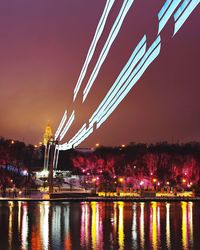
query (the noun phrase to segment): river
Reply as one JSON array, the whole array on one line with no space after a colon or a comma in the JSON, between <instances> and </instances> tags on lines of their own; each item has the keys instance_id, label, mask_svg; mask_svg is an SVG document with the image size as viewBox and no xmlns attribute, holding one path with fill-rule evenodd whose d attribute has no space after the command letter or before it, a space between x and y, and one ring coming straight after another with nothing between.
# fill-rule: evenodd
<instances>
[{"instance_id":1,"label":"river","mask_svg":"<svg viewBox=\"0 0 200 250\"><path fill-rule=\"evenodd\" d=\"M46 250L51 249L55 250L66 249L83 250L118 249L122 250L143 249L200 249L200 203L196 202L174 202L170 203L162 202L49 202L45 201L39 202L29 202L15 201L5 202L0 202L0 249L5 250L9 249L20 250L32 249L37 250L41 249Z\"/></svg>"}]
</instances>

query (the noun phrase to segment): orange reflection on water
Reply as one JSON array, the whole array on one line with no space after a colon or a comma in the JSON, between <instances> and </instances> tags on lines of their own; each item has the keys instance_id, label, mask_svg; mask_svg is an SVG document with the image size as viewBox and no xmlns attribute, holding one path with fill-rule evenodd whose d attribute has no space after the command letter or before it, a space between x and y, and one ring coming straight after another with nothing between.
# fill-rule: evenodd
<instances>
[{"instance_id":1,"label":"orange reflection on water","mask_svg":"<svg viewBox=\"0 0 200 250\"><path fill-rule=\"evenodd\" d=\"M97 247L96 231L98 221L97 223L97 215L96 206L96 202L92 202L91 204L92 212L92 227L91 231L92 245L92 249L96 249Z\"/></svg>"},{"instance_id":2,"label":"orange reflection on water","mask_svg":"<svg viewBox=\"0 0 200 250\"><path fill-rule=\"evenodd\" d=\"M114 211L112 221L113 221L114 229L114 235L116 235L117 229L117 204L115 201L114 206Z\"/></svg>"},{"instance_id":3,"label":"orange reflection on water","mask_svg":"<svg viewBox=\"0 0 200 250\"><path fill-rule=\"evenodd\" d=\"M153 249L157 249L157 218L156 216L157 212L156 208L157 210L156 204L157 206L156 202L152 202L151 217L152 218L151 221L150 220L152 231L151 229L152 235L151 234L152 241L152 245Z\"/></svg>"},{"instance_id":4,"label":"orange reflection on water","mask_svg":"<svg viewBox=\"0 0 200 250\"><path fill-rule=\"evenodd\" d=\"M91 202L92 216L92 222L91 235L92 245L92 249L96 250L100 249L99 250L103 248L103 235L102 220L102 216L100 216L100 204L97 202Z\"/></svg>"},{"instance_id":5,"label":"orange reflection on water","mask_svg":"<svg viewBox=\"0 0 200 250\"><path fill-rule=\"evenodd\" d=\"M39 233L38 232L37 227L35 231L34 229L31 234L31 248L34 249L43 249L41 245L41 238Z\"/></svg>"},{"instance_id":6,"label":"orange reflection on water","mask_svg":"<svg viewBox=\"0 0 200 250\"><path fill-rule=\"evenodd\" d=\"M12 201L10 201L8 202L9 206L9 221L8 236L8 241L9 249L11 249L12 241L13 224L13 207L14 205Z\"/></svg>"},{"instance_id":7,"label":"orange reflection on water","mask_svg":"<svg viewBox=\"0 0 200 250\"><path fill-rule=\"evenodd\" d=\"M157 202L153 202L151 203L150 216L150 236L153 250L154 249L158 249L160 244L160 207L158 203Z\"/></svg>"},{"instance_id":8,"label":"orange reflection on water","mask_svg":"<svg viewBox=\"0 0 200 250\"><path fill-rule=\"evenodd\" d=\"M18 201L18 229L19 233L21 229L21 206L22 202L20 201Z\"/></svg>"},{"instance_id":9,"label":"orange reflection on water","mask_svg":"<svg viewBox=\"0 0 200 250\"><path fill-rule=\"evenodd\" d=\"M72 248L71 236L70 231L70 209L68 205L67 206L66 208L65 206L64 213L64 234L65 232L64 244L65 250L71 250Z\"/></svg>"},{"instance_id":10,"label":"orange reflection on water","mask_svg":"<svg viewBox=\"0 0 200 250\"><path fill-rule=\"evenodd\" d=\"M124 202L119 202L117 203L118 205L119 213L118 228L118 237L119 249L122 250L124 249Z\"/></svg>"},{"instance_id":11,"label":"orange reflection on water","mask_svg":"<svg viewBox=\"0 0 200 250\"><path fill-rule=\"evenodd\" d=\"M183 249L193 248L193 206L192 202L181 202L182 214L182 241Z\"/></svg>"},{"instance_id":12,"label":"orange reflection on water","mask_svg":"<svg viewBox=\"0 0 200 250\"><path fill-rule=\"evenodd\" d=\"M187 236L188 230L187 215L187 202L181 202L182 214L182 239L183 249L188 249L188 234Z\"/></svg>"}]
</instances>

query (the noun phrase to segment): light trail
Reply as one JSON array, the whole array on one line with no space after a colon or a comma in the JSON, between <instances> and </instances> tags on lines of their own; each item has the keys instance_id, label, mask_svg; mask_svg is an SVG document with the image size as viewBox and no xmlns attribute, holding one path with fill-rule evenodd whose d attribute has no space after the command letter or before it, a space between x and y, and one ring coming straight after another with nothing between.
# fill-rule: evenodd
<instances>
[{"instance_id":1,"label":"light trail","mask_svg":"<svg viewBox=\"0 0 200 250\"><path fill-rule=\"evenodd\" d=\"M174 15L175 25L174 30L174 34L173 34L174 36L177 32L182 26L188 18L190 15L200 2L200 0L192 0L186 8L184 11L184 9L188 2L188 1L185 0L177 11Z\"/></svg>"},{"instance_id":2,"label":"light trail","mask_svg":"<svg viewBox=\"0 0 200 250\"><path fill-rule=\"evenodd\" d=\"M160 33L163 29L167 23L173 13L177 7L181 2L183 0L175 0L171 1L167 0L164 5L160 12L158 13L159 25L158 30L158 34L160 34Z\"/></svg>"},{"instance_id":3,"label":"light trail","mask_svg":"<svg viewBox=\"0 0 200 250\"><path fill-rule=\"evenodd\" d=\"M60 140L62 140L66 133L69 129L73 122L75 118L75 111L73 111L70 117L63 130L60 135Z\"/></svg>"},{"instance_id":4,"label":"light trail","mask_svg":"<svg viewBox=\"0 0 200 250\"><path fill-rule=\"evenodd\" d=\"M61 121L55 134L55 141L57 139L63 127L65 122L66 122L67 118L67 111L65 111Z\"/></svg>"},{"instance_id":5,"label":"light trail","mask_svg":"<svg viewBox=\"0 0 200 250\"><path fill-rule=\"evenodd\" d=\"M86 123L85 123L78 132L79 133L74 134L76 135L68 142L71 143L73 146L76 142L77 144L78 139L79 141L80 139L83 135L84 134L88 131L87 130Z\"/></svg>"},{"instance_id":6,"label":"light trail","mask_svg":"<svg viewBox=\"0 0 200 250\"><path fill-rule=\"evenodd\" d=\"M88 127L84 124L72 138L72 139L65 143L58 146L58 150L66 150L79 145L83 141L94 131L95 122L97 130L101 126L117 107L141 77L152 62L156 59L160 52L161 46L161 39L159 35L158 35L153 43L146 52L146 34L141 40L134 50L131 56L104 98L90 118ZM161 9L158 14L159 24L158 30L158 34L162 31L169 19L175 11L174 18L175 23L174 34L178 31L198 4L199 4L200 0L186 0L177 8L181 1L177 0L167 0ZM61 134L61 135L65 134L71 125L67 125L67 124L72 123L69 118L69 120L65 127ZM103 62L99 59L98 61L101 68ZM91 87L88 84L88 94ZM131 3L130 1L124 1L124 4L128 2ZM120 13L118 17L120 20ZM126 9L126 13L129 11ZM103 49L102 52L103 55ZM92 74L91 77L92 80Z\"/></svg>"},{"instance_id":7,"label":"light trail","mask_svg":"<svg viewBox=\"0 0 200 250\"><path fill-rule=\"evenodd\" d=\"M124 83L124 85L114 94L116 94L114 99L109 104L111 105L107 105L100 115L96 114L96 120L92 119L92 121L90 120L89 126L87 130L86 125L83 126L81 130L79 130L77 134L69 141L69 143L63 145L60 149L61 150L65 150L66 147L73 147L77 146L83 141L93 132L93 128L94 122L97 122L97 128L99 128L104 121L109 117L114 110L124 98L126 96L133 86L139 79L153 60L157 57L160 51L160 36L159 36L145 54L141 61L133 72L129 77L125 83L124 82L125 81L122 77L122 82L121 86ZM137 55L136 50L138 53L138 48L142 44L146 46L145 41L146 36L144 36L144 37L134 51L128 62L122 71L123 74L125 70L130 64L130 60L134 64L131 66L135 65L135 60L133 59ZM129 74L127 74L126 78L127 78ZM98 113L102 110L101 108ZM132 66L131 69L132 71ZM109 100L112 98L108 99Z\"/></svg>"},{"instance_id":8,"label":"light trail","mask_svg":"<svg viewBox=\"0 0 200 250\"><path fill-rule=\"evenodd\" d=\"M105 106L107 106L116 93L120 89L124 79L127 79L128 76L131 72L133 68L138 62L144 54L146 50L146 34L139 43L133 52L127 63L124 67L114 83L97 109L92 116L89 121L91 123L98 121L98 117L99 115L102 111Z\"/></svg>"},{"instance_id":9,"label":"light trail","mask_svg":"<svg viewBox=\"0 0 200 250\"><path fill-rule=\"evenodd\" d=\"M159 11L158 15L158 19L161 20L164 15L169 7L171 3L173 0L167 0L164 4L160 11Z\"/></svg>"},{"instance_id":10,"label":"light trail","mask_svg":"<svg viewBox=\"0 0 200 250\"><path fill-rule=\"evenodd\" d=\"M161 46L160 43L161 43L160 36L159 36L145 54L141 61L130 76L129 77L120 90L117 92L115 97L110 104L104 111L99 119L98 123L97 124L97 128L99 128L116 108L121 102L129 92L135 84L141 77L150 64L154 61L157 56L159 55Z\"/></svg>"},{"instance_id":11,"label":"light trail","mask_svg":"<svg viewBox=\"0 0 200 250\"><path fill-rule=\"evenodd\" d=\"M110 32L106 42L102 50L94 69L85 88L83 92L83 102L84 102L91 88L94 83L102 65L104 62L108 54L111 47L117 36L119 32L123 22L128 12L134 1L135 0L125 0L115 21Z\"/></svg>"},{"instance_id":12,"label":"light trail","mask_svg":"<svg viewBox=\"0 0 200 250\"><path fill-rule=\"evenodd\" d=\"M60 151L61 149L64 150L63 148L65 148L69 149L73 147L73 142L79 138L81 134L82 137L82 131L85 131L86 127L86 122L81 128L80 130L79 128L79 130L70 141L60 145L59 146Z\"/></svg>"},{"instance_id":13,"label":"light trail","mask_svg":"<svg viewBox=\"0 0 200 250\"><path fill-rule=\"evenodd\" d=\"M93 128L94 123L98 121L98 118L99 114L105 106L106 105L107 106L110 101L113 97L113 92L115 91L114 95L115 94L117 90L118 91L121 86L121 84L119 87L119 80L123 79L124 74L129 70L129 72L127 76L129 75L131 71L133 66L137 63L145 52L146 48L146 36L144 36L135 49L132 55L128 61L124 68L119 75L119 76L104 99L99 106L92 116L89 120L89 128L87 129L91 132L93 130L89 130L92 126ZM82 137L81 141L85 138L85 134L87 133L86 124L84 124L80 130L78 132L69 142L69 143L62 144L62 147L60 148L71 148L73 144L73 143L77 144L77 140ZM130 70L130 68L131 64L132 66ZM117 89L115 88L118 87ZM142 51L142 55L141 53Z\"/></svg>"},{"instance_id":14,"label":"light trail","mask_svg":"<svg viewBox=\"0 0 200 250\"><path fill-rule=\"evenodd\" d=\"M174 15L174 20L176 23L177 20L185 10L188 5L192 0L184 0L183 2Z\"/></svg>"},{"instance_id":15,"label":"light trail","mask_svg":"<svg viewBox=\"0 0 200 250\"><path fill-rule=\"evenodd\" d=\"M97 44L101 36L105 26L107 19L108 16L113 5L115 1L113 0L108 0L106 3L104 10L97 27L96 31L89 49L83 66L80 74L76 85L74 90L74 94L73 101L75 101L76 97L81 86L82 82L84 78L89 64L95 51L96 47Z\"/></svg>"}]
</instances>

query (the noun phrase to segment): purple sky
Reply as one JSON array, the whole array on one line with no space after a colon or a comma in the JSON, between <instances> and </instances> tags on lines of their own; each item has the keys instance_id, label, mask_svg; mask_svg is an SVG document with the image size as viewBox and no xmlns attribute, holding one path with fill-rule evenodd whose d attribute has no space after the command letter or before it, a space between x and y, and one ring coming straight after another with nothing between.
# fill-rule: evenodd
<instances>
[{"instance_id":1,"label":"purple sky","mask_svg":"<svg viewBox=\"0 0 200 250\"><path fill-rule=\"evenodd\" d=\"M114 43L102 68L84 104L81 103L81 92L74 105L72 105L73 91L106 1L82 0L22 0L16 1L10 0L8 1L0 1L0 88L1 92L0 105L0 135L9 138L23 140L27 143L37 143L41 141L46 124L49 120L55 132L65 109L71 111L74 107L77 113L76 121L66 140L89 118L110 87L129 58L133 50L144 34L147 34L148 47L155 38L158 25L157 13L165 1L156 1L136 0L128 13L118 36ZM199 73L200 43L200 20L199 5L173 39L173 19L171 19L162 33L162 43L161 52L157 59L153 62L139 81L107 121L86 140L81 146L92 146L97 142L104 145L115 145L126 144L132 141L136 142L179 141L200 141L200 78ZM109 17L108 22L80 91L84 89L86 82L104 43L121 4L123 0L117 0Z\"/></svg>"}]
</instances>

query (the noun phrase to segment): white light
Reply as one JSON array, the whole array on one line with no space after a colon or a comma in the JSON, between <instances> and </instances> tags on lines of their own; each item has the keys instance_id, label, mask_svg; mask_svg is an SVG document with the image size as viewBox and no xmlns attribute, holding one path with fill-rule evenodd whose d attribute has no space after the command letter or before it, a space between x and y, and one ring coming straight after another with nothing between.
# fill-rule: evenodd
<instances>
[{"instance_id":1,"label":"white light","mask_svg":"<svg viewBox=\"0 0 200 250\"><path fill-rule=\"evenodd\" d=\"M85 123L79 131L74 136L70 141L59 146L59 150L66 150L78 145L92 133L95 122L98 129L104 121L108 118L128 93L150 65L160 53L161 45L160 35L146 52L146 37L145 35L137 46L131 56L107 94L90 118L88 129ZM102 50L96 65L84 90L83 97L83 101L84 101L91 88L106 57L112 44L118 33L124 19L134 0L125 0L113 26L106 42ZM185 0L174 14L175 26L174 34L177 32L198 4L199 4L200 0L191 0L190 3L186 0ZM162 31L169 19L180 3L180 0L167 0L158 14L159 23L158 34ZM65 134L68 129L67 124L61 134L61 135ZM70 118L68 122L69 124Z\"/></svg>"},{"instance_id":2,"label":"white light","mask_svg":"<svg viewBox=\"0 0 200 250\"><path fill-rule=\"evenodd\" d=\"M107 18L109 14L114 2L116 2L113 0L108 0L106 3L104 10L97 27L93 40L88 51L86 59L82 68L81 72L74 90L74 102L76 97L82 83L83 78L84 78L89 64L91 60L93 55L96 48L96 46L100 38L105 26Z\"/></svg>"},{"instance_id":3,"label":"white light","mask_svg":"<svg viewBox=\"0 0 200 250\"><path fill-rule=\"evenodd\" d=\"M130 74L134 66L137 64L144 54L146 50L146 35L145 35L136 47L128 61L122 70L114 83L102 101L99 106L90 119L89 122L92 123L96 122L98 120L98 116L102 113L104 108L108 106L108 105L119 90L125 80Z\"/></svg>"},{"instance_id":4,"label":"white light","mask_svg":"<svg viewBox=\"0 0 200 250\"><path fill-rule=\"evenodd\" d=\"M97 128L105 121L119 104L131 89L135 83L136 82L137 82L151 62L156 58L160 51L160 38L159 36L145 54L141 61L138 65L135 70L131 75L131 78L134 72L135 76L134 77L131 81L130 76L127 81L120 90L120 91L117 92L115 97L109 105L104 109L104 113L100 114L102 116L98 116ZM89 124L89 128L87 129L83 126L71 140L67 143L61 145L60 150L66 150L72 147L72 145L76 146L78 145L90 135L93 131L93 124L91 121Z\"/></svg>"},{"instance_id":5,"label":"white light","mask_svg":"<svg viewBox=\"0 0 200 250\"><path fill-rule=\"evenodd\" d=\"M178 21L177 20L181 15L184 11L187 6L191 1L192 0L184 0L183 2L174 15L174 21Z\"/></svg>"},{"instance_id":6,"label":"white light","mask_svg":"<svg viewBox=\"0 0 200 250\"><path fill-rule=\"evenodd\" d=\"M159 23L158 34L160 34L160 33L165 26L168 21L173 13L177 7L181 2L181 0L173 0L173 2L172 2L167 10L160 20Z\"/></svg>"},{"instance_id":7,"label":"white light","mask_svg":"<svg viewBox=\"0 0 200 250\"><path fill-rule=\"evenodd\" d=\"M140 62L137 66L124 84L117 93L115 97L112 101L107 107L99 118L99 120L97 124L97 128L99 128L103 122L107 119L114 110L124 98L128 93L134 85L140 78L143 74L152 61L157 57L160 52L160 37L157 37L156 41L155 41L145 54L141 61Z\"/></svg>"},{"instance_id":8,"label":"white light","mask_svg":"<svg viewBox=\"0 0 200 250\"><path fill-rule=\"evenodd\" d=\"M65 111L61 121L55 134L55 141L57 139L63 127L65 122L66 122L67 118L67 111Z\"/></svg>"},{"instance_id":9,"label":"white light","mask_svg":"<svg viewBox=\"0 0 200 250\"><path fill-rule=\"evenodd\" d=\"M158 15L158 19L160 20L166 12L172 1L173 0L167 0L164 4L160 11L159 11Z\"/></svg>"},{"instance_id":10,"label":"white light","mask_svg":"<svg viewBox=\"0 0 200 250\"><path fill-rule=\"evenodd\" d=\"M69 129L73 122L75 118L75 111L73 111L70 117L63 130L60 135L60 140L62 140L66 133Z\"/></svg>"},{"instance_id":11,"label":"white light","mask_svg":"<svg viewBox=\"0 0 200 250\"><path fill-rule=\"evenodd\" d=\"M179 18L180 19L176 20L174 31L174 36L177 32L185 22L192 12L197 6L200 2L200 0L192 0L192 1L188 6L183 13ZM175 13L175 18L179 15Z\"/></svg>"},{"instance_id":12,"label":"white light","mask_svg":"<svg viewBox=\"0 0 200 250\"><path fill-rule=\"evenodd\" d=\"M94 69L86 86L83 92L83 102L84 102L99 72L101 67L104 62L111 47L114 41L118 34L123 22L125 17L126 17L127 13L132 5L134 1L135 0L128 0L124 1L116 20L115 19L114 25L113 25L106 42L102 50Z\"/></svg>"}]
</instances>

